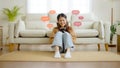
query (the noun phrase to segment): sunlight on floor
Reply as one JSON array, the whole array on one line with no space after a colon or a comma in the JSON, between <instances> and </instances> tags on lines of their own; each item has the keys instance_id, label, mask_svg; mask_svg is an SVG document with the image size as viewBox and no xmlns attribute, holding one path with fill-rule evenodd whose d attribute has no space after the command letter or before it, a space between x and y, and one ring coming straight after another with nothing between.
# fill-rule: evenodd
<instances>
[{"instance_id":1,"label":"sunlight on floor","mask_svg":"<svg viewBox=\"0 0 120 68\"><path fill-rule=\"evenodd\" d=\"M53 51L49 44L45 45L47 44L44 44L40 45L21 45L20 47L20 51ZM82 44L80 45L75 45L75 50L73 51L98 51L98 49L97 45L93 44L89 45L85 44L87 45L83 44L85 45ZM8 51L8 47L6 46L1 52L0 50L0 55L6 53L10 52ZM109 47L109 51L116 53L117 53L117 48L115 47ZM100 48L102 49L99 51L105 51L105 48L103 44L102 43ZM17 46L15 46L15 50L13 51L17 51ZM118 54L120 54L119 52Z\"/></svg>"}]
</instances>

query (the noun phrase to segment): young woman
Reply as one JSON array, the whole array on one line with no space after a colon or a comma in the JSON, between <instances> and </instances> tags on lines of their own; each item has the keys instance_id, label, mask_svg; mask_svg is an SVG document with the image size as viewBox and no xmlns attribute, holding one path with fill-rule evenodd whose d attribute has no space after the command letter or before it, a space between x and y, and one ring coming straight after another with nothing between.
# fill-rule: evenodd
<instances>
[{"instance_id":1,"label":"young woman","mask_svg":"<svg viewBox=\"0 0 120 68\"><path fill-rule=\"evenodd\" d=\"M66 53L64 57L67 58L71 58L71 52L70 54L71 48L74 48L74 44L72 43L74 43L76 38L75 34L73 30L68 24L67 20L67 16L64 14L62 13L58 15L57 18L57 27L54 28L50 37L50 41L52 44L52 46L50 47L55 48L55 53L54 57L57 58L61 58L60 52L63 50L63 42L64 44L64 48L65 46Z\"/></svg>"}]
</instances>

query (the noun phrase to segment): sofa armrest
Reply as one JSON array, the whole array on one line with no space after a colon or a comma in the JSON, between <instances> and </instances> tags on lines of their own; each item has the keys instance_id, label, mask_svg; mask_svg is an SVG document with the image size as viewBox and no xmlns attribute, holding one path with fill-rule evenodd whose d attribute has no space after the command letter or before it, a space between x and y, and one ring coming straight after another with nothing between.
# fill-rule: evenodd
<instances>
[{"instance_id":1,"label":"sofa armrest","mask_svg":"<svg viewBox=\"0 0 120 68\"><path fill-rule=\"evenodd\" d=\"M95 23L94 21L93 28L93 29L97 29L99 33L98 37L101 39L104 39L104 26L102 21L96 21Z\"/></svg>"},{"instance_id":2,"label":"sofa armrest","mask_svg":"<svg viewBox=\"0 0 120 68\"><path fill-rule=\"evenodd\" d=\"M104 29L105 37L105 43L110 43L110 24L111 26L110 22L104 22L104 26L105 30Z\"/></svg>"},{"instance_id":3,"label":"sofa armrest","mask_svg":"<svg viewBox=\"0 0 120 68\"><path fill-rule=\"evenodd\" d=\"M9 33L8 31L9 35L9 41L10 43L14 43L14 38L20 37L19 36L19 34L21 30L25 30L25 25L24 21L20 20L17 22L9 23Z\"/></svg>"},{"instance_id":4,"label":"sofa armrest","mask_svg":"<svg viewBox=\"0 0 120 68\"><path fill-rule=\"evenodd\" d=\"M15 29L14 27L15 31L14 34L15 38L19 37L20 31L26 30L25 29L25 22L23 20L19 20L15 25Z\"/></svg>"}]
</instances>

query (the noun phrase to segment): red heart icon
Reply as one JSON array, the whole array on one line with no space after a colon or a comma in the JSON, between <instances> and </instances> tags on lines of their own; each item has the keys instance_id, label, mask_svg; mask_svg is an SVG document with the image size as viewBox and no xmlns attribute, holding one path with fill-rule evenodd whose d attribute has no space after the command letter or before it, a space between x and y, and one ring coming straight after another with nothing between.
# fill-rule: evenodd
<instances>
[{"instance_id":1,"label":"red heart icon","mask_svg":"<svg viewBox=\"0 0 120 68\"><path fill-rule=\"evenodd\" d=\"M49 23L48 25L47 23L47 26L49 29L53 27L53 24Z\"/></svg>"},{"instance_id":2,"label":"red heart icon","mask_svg":"<svg viewBox=\"0 0 120 68\"><path fill-rule=\"evenodd\" d=\"M51 14L55 14L57 12L54 10L50 10L49 13Z\"/></svg>"},{"instance_id":3,"label":"red heart icon","mask_svg":"<svg viewBox=\"0 0 120 68\"><path fill-rule=\"evenodd\" d=\"M43 21L49 21L49 17L47 16L42 16L41 19Z\"/></svg>"},{"instance_id":4,"label":"red heart icon","mask_svg":"<svg viewBox=\"0 0 120 68\"><path fill-rule=\"evenodd\" d=\"M80 22L75 22L73 23L75 27L76 25L78 27L82 25L82 23Z\"/></svg>"},{"instance_id":5,"label":"red heart icon","mask_svg":"<svg viewBox=\"0 0 120 68\"><path fill-rule=\"evenodd\" d=\"M72 10L72 14L75 14L76 15L80 13L80 11L78 10Z\"/></svg>"},{"instance_id":6,"label":"red heart icon","mask_svg":"<svg viewBox=\"0 0 120 68\"><path fill-rule=\"evenodd\" d=\"M82 16L77 17L81 20L83 20L85 18Z\"/></svg>"}]
</instances>

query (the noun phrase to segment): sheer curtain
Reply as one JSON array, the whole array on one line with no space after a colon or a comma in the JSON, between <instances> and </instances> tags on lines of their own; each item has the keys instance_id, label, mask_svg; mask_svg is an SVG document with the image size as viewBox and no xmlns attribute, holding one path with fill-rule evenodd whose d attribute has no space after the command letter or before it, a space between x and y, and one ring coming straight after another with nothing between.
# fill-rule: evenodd
<instances>
[{"instance_id":1,"label":"sheer curtain","mask_svg":"<svg viewBox=\"0 0 120 68\"><path fill-rule=\"evenodd\" d=\"M42 13L46 13L50 11L48 10L54 10L58 13L63 12L65 13L70 12L73 10L78 10L82 13L89 13L90 11L90 0L27 0L27 13L33 14L37 13L35 14Z\"/></svg>"}]
</instances>

